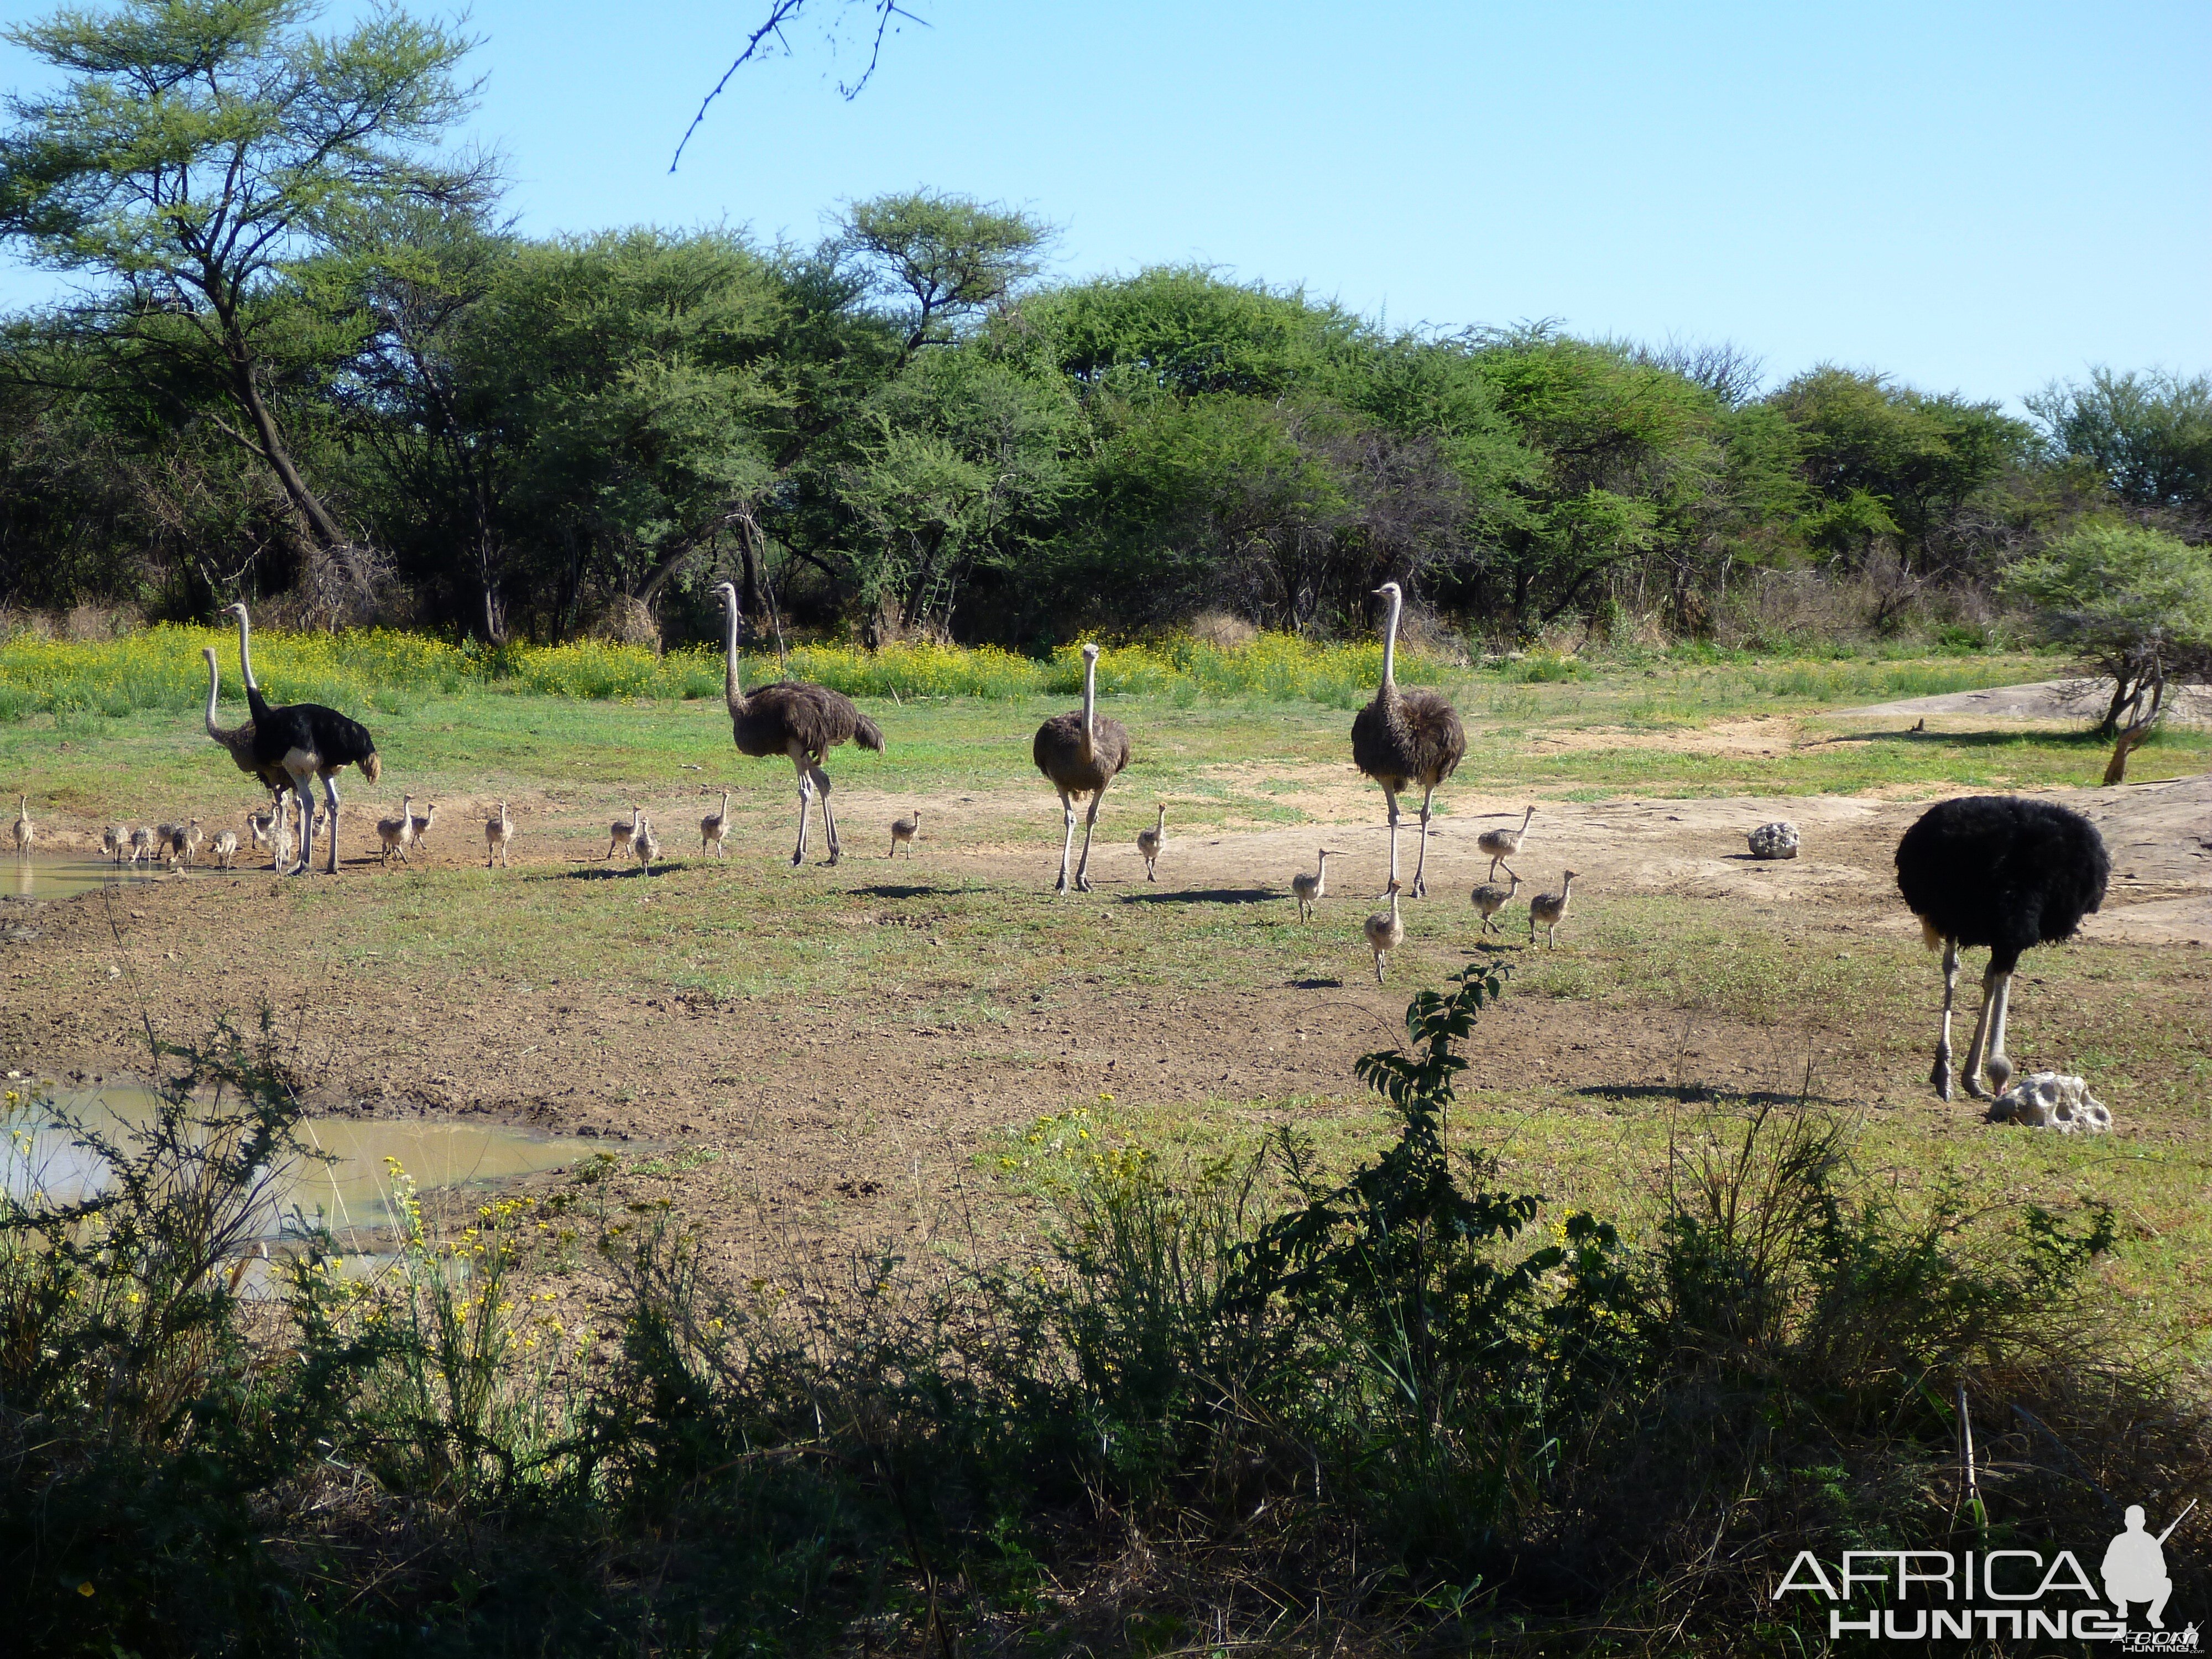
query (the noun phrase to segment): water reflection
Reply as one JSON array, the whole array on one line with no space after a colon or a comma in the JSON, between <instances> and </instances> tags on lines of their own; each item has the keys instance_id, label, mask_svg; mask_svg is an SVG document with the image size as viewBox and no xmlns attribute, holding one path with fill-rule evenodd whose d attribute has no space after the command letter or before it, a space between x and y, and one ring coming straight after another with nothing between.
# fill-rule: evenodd
<instances>
[{"instance_id":1,"label":"water reflection","mask_svg":"<svg viewBox=\"0 0 2212 1659\"><path fill-rule=\"evenodd\" d=\"M10 860L6 866L6 892L15 896L51 902L106 885L133 886L177 878L157 861L118 865L105 860L82 857L34 855ZM205 853L185 879L244 878L257 872L246 866L243 852L237 869L227 872L216 866ZM268 873L265 856L258 867L259 873Z\"/></svg>"},{"instance_id":2,"label":"water reflection","mask_svg":"<svg viewBox=\"0 0 2212 1659\"><path fill-rule=\"evenodd\" d=\"M595 1150L588 1141L560 1139L509 1126L417 1120L386 1121L322 1118L305 1120L299 1131L303 1142L331 1156L332 1163L299 1161L279 1175L277 1207L264 1231L272 1237L295 1209L341 1233L356 1233L392 1225L398 1213L386 1158L395 1159L421 1191L494 1184L564 1165ZM3 1121L11 1149L0 1155L0 1183L14 1197L40 1192L64 1203L97 1189L105 1170L103 1160L54 1123L56 1107L125 1145L129 1130L146 1124L154 1115L155 1097L143 1086L115 1084L91 1090L70 1090L19 1079L6 1088L49 1098L52 1107L15 1107Z\"/></svg>"}]
</instances>

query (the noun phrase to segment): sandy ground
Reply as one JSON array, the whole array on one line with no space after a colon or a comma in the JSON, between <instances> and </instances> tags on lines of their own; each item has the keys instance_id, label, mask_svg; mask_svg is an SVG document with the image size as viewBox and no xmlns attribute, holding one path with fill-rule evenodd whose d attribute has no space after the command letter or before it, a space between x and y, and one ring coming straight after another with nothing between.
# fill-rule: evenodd
<instances>
[{"instance_id":1,"label":"sandy ground","mask_svg":"<svg viewBox=\"0 0 2212 1659\"><path fill-rule=\"evenodd\" d=\"M2078 722L2101 720L2110 701L2109 682L2071 678L1886 702L1841 711L1844 714L1856 716L1977 715L2000 719ZM2168 718L2188 723L2212 723L2212 687L2185 686L2170 692Z\"/></svg>"}]
</instances>

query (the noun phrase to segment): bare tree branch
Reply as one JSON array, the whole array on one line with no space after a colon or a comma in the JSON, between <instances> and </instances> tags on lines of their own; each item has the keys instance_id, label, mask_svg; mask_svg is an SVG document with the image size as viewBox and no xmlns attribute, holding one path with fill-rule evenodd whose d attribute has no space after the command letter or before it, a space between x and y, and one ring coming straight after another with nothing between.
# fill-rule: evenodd
<instances>
[{"instance_id":1,"label":"bare tree branch","mask_svg":"<svg viewBox=\"0 0 2212 1659\"><path fill-rule=\"evenodd\" d=\"M784 24L799 21L811 0L770 0L768 15L751 33L740 52L702 101L676 149L669 172L677 173L684 149L705 118L709 106L721 94L738 70L763 54L771 40L789 53L792 47L783 33ZM823 30L834 50L837 28L848 14L864 6L873 20L866 64L859 77L849 84L841 81L837 89L847 102L857 98L872 79L878 65L883 42L894 21L902 19L927 27L928 21L892 0L836 0L834 20Z\"/></svg>"}]
</instances>

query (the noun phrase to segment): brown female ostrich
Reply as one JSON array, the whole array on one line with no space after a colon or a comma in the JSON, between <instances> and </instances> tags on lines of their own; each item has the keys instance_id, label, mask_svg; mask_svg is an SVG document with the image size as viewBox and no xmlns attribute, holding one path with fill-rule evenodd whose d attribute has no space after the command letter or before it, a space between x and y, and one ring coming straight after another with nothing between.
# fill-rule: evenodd
<instances>
[{"instance_id":1,"label":"brown female ostrich","mask_svg":"<svg viewBox=\"0 0 2212 1659\"><path fill-rule=\"evenodd\" d=\"M1073 882L1080 891L1092 890L1087 877L1087 861L1098 812L1106 787L1130 763L1132 750L1128 732L1119 721L1098 718L1096 712L1096 672L1099 647L1088 642L1081 647L1085 665L1083 708L1050 718L1038 728L1033 744L1033 762L1055 788L1063 803L1066 830L1060 869L1054 891L1066 892L1069 886L1068 864L1076 817L1074 797L1088 793L1091 797L1085 823L1085 842Z\"/></svg>"},{"instance_id":2,"label":"brown female ostrich","mask_svg":"<svg viewBox=\"0 0 2212 1659\"><path fill-rule=\"evenodd\" d=\"M250 619L242 602L225 609L239 621L241 670L254 732L252 753L257 768L281 768L301 816L300 860L289 873L306 875L312 866L316 817L312 806L312 784L320 779L327 806L328 873L337 874L339 801L334 775L346 766L357 766L366 781L374 785L380 775L381 762L370 733L356 721L326 706L309 703L271 705L262 693L252 674L250 658Z\"/></svg>"},{"instance_id":3,"label":"brown female ostrich","mask_svg":"<svg viewBox=\"0 0 2212 1659\"><path fill-rule=\"evenodd\" d=\"M788 757L798 775L800 808L798 838L791 862L794 868L805 862L809 807L818 794L830 864L840 862L841 848L830 797L831 784L822 766L830 749L849 741L879 753L885 748L882 731L842 694L811 683L778 680L747 694L742 690L738 647L740 612L736 586L726 581L717 586L726 607L726 698L737 749L750 757Z\"/></svg>"},{"instance_id":4,"label":"brown female ostrich","mask_svg":"<svg viewBox=\"0 0 2212 1659\"><path fill-rule=\"evenodd\" d=\"M1398 880L1397 833L1400 822L1399 794L1417 785L1425 792L1420 812L1421 847L1410 896L1425 897L1424 869L1433 791L1454 772L1465 752L1465 734L1458 715L1447 698L1427 690L1401 690L1395 682L1395 651L1402 608L1402 591L1395 580L1375 591L1389 600L1382 681L1375 699L1356 716L1352 731L1353 755L1358 769L1382 787L1388 805L1390 836L1390 880Z\"/></svg>"},{"instance_id":5,"label":"brown female ostrich","mask_svg":"<svg viewBox=\"0 0 2212 1659\"><path fill-rule=\"evenodd\" d=\"M280 764L262 765L255 759L256 725L251 719L236 728L223 728L216 722L220 684L217 653L210 647L202 652L210 679L204 722L209 737L225 748L240 770L255 778L272 793L271 812L282 813L291 780Z\"/></svg>"}]
</instances>

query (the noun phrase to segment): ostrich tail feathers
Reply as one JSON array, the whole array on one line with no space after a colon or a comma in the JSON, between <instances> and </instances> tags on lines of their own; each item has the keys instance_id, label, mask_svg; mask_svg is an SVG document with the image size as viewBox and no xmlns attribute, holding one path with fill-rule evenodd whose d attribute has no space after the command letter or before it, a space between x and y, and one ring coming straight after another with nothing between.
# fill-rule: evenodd
<instances>
[{"instance_id":1,"label":"ostrich tail feathers","mask_svg":"<svg viewBox=\"0 0 2212 1659\"><path fill-rule=\"evenodd\" d=\"M884 737L879 726L865 715L856 715L854 740L860 747L881 753L885 748Z\"/></svg>"}]
</instances>

